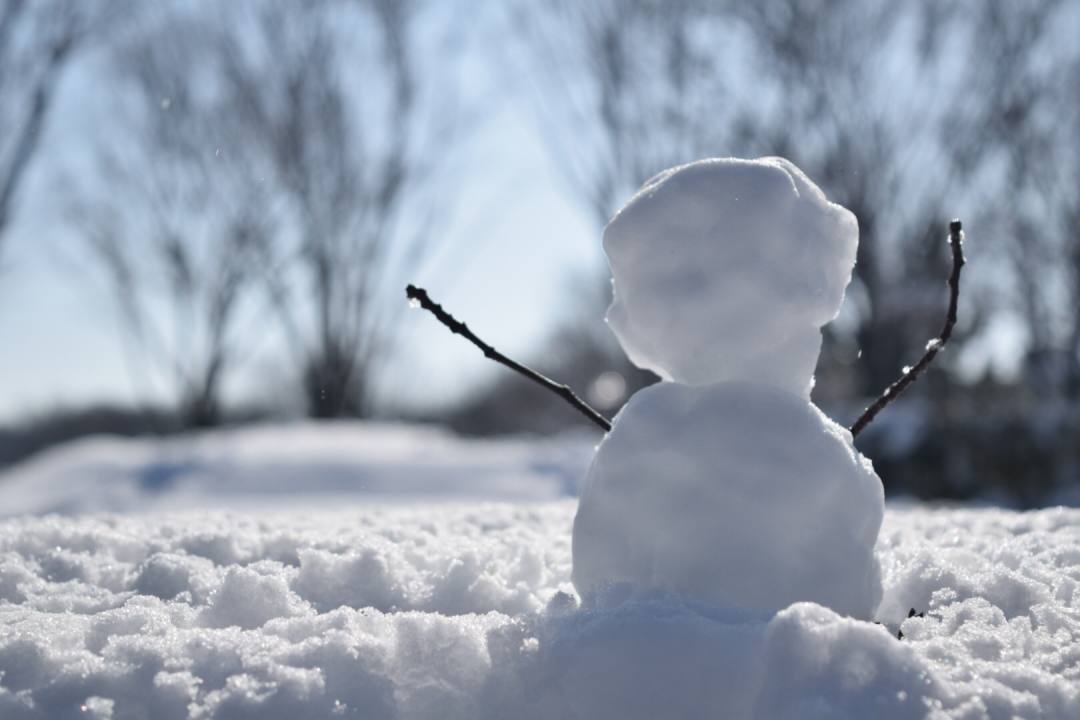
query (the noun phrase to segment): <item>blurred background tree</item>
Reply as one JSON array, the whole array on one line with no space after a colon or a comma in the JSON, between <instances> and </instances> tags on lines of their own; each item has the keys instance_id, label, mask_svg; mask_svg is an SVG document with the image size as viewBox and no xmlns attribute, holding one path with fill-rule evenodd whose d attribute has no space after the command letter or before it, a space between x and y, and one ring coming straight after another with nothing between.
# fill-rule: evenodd
<instances>
[{"instance_id":1,"label":"blurred background tree","mask_svg":"<svg viewBox=\"0 0 1080 720\"><path fill-rule=\"evenodd\" d=\"M142 407L146 428L200 428L236 417L240 405L228 389L243 378L274 402L288 395L308 417L418 418L441 422L467 433L554 432L583 425L557 399L494 367L469 387L449 392L425 369L465 362L443 358L432 328L410 343L401 338L401 285L433 267L440 277L458 278L492 252L500 207L479 204L474 186L502 182L506 196L527 198L536 185L490 178L534 147L495 144L510 131L540 147L570 210L583 218L580 243L593 247L606 220L646 179L666 167L704 156L787 155L860 220L861 240L855 276L842 314L828 329L814 398L842 422L851 419L918 354L942 321L948 265L945 227L951 215L963 216L970 244L958 339L930 374L859 438L893 491L954 499L989 495L1025 504L1080 497L1080 350L1080 51L1069 32L1080 24L1080 6L1066 0L964 2L932 0L764 0L752 4L725 0L518 0L490 7L454 1L345 0L165 3L117 14L118 2L0 0L0 240L34 163L63 153L42 140L65 66L93 76L112 105L107 128L84 132L94 152L62 184L68 233L106 285L139 371L155 377L167 408ZM521 359L576 388L609 415L653 376L631 366L600 319L611 295L606 267L534 265L543 249L514 272L557 275L559 303L502 318L503 328L528 326L532 344ZM52 432L41 415L24 425L43 437L61 437L87 425L79 407ZM496 317L509 300L473 277L466 290ZM480 219L450 247L444 244L464 205ZM418 368L397 385L415 400L408 406L386 390L401 367ZM267 353L284 364L273 382L260 363ZM128 426L101 412L102 423L127 433ZM497 327L484 338L504 350ZM447 160L457 146L465 149L460 165Z\"/></svg>"},{"instance_id":2,"label":"blurred background tree","mask_svg":"<svg viewBox=\"0 0 1080 720\"><path fill-rule=\"evenodd\" d=\"M274 323L301 379L305 411L314 418L369 415L368 384L392 337L399 303L387 303L382 275L388 264L419 255L431 237L424 233L433 204L426 195L437 158L425 148L437 131L446 141L452 117L426 123L414 113L418 82L412 64L414 3L380 0L366 3L328 1L308 4L252 2L234 3L211 14L199 5L159 12L112 49L111 68L122 88L124 132L104 138L98 154L95 182L75 187L73 222L108 275L128 336L171 389L184 427L203 427L220 423L222 382Z\"/></svg>"},{"instance_id":3,"label":"blurred background tree","mask_svg":"<svg viewBox=\"0 0 1080 720\"><path fill-rule=\"evenodd\" d=\"M39 151L44 127L52 106L62 74L84 45L94 42L125 12L131 11L128 3L123 0L88 0L76 3L65 0L3 0L0 4L0 142L0 249L13 213L17 196L33 157Z\"/></svg>"}]
</instances>

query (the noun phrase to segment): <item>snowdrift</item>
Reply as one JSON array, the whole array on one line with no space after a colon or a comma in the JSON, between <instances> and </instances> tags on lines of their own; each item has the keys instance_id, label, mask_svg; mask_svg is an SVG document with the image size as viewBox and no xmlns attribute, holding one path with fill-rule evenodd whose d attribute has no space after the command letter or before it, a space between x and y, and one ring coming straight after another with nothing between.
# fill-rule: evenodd
<instances>
[{"instance_id":1,"label":"snowdrift","mask_svg":"<svg viewBox=\"0 0 1080 720\"><path fill-rule=\"evenodd\" d=\"M245 508L324 506L372 501L411 502L427 498L473 498L515 500L543 500L576 495L596 442L594 433L568 434L552 439L463 440L440 428L342 421L333 423L300 423L253 426L159 439L90 438L54 448L0 475L0 515L104 511L123 512L204 507Z\"/></svg>"},{"instance_id":2,"label":"snowdrift","mask_svg":"<svg viewBox=\"0 0 1080 720\"><path fill-rule=\"evenodd\" d=\"M807 602L767 614L737 613L661 595L603 596L583 605L572 595L570 542L575 500L554 498L574 492L593 448L591 440L474 442L416 428L339 426L324 433L304 426L253 429L167 442L94 440L52 452L0 478L0 502L7 513L63 509L75 514L24 514L0 520L0 719L151 718L545 718L633 719L640 718L886 718L1076 718L1080 711L1080 510L1027 512L894 506L887 509L876 552L882 568L884 595L874 622L856 621ZM913 606L927 615L905 619ZM486 493L502 502L476 501ZM157 471L169 479L148 483Z\"/></svg>"},{"instance_id":3,"label":"snowdrift","mask_svg":"<svg viewBox=\"0 0 1080 720\"><path fill-rule=\"evenodd\" d=\"M1053 510L1024 514L990 510L890 509L879 549L885 573L881 626L843 618L817 605L797 604L771 616L737 616L659 596L582 608L570 597L570 530L575 503L566 500L536 504L384 506L364 510L27 517L0 522L0 717L9 718L543 718L941 718L1076 718L1080 710L1080 511ZM904 641L894 636L909 607L927 610L927 617L903 620Z\"/></svg>"}]
</instances>

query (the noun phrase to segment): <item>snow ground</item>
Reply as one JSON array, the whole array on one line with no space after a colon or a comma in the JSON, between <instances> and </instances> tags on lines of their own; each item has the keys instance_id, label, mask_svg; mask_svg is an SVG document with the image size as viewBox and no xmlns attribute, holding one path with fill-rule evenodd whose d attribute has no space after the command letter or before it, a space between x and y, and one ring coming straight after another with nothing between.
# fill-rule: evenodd
<instances>
[{"instance_id":1,"label":"snow ground","mask_svg":"<svg viewBox=\"0 0 1080 720\"><path fill-rule=\"evenodd\" d=\"M1021 513L992 509L931 509L915 505L888 507L878 547L886 590L877 617L885 626L845 619L813 604L794 605L772 616L724 611L663 596L609 597L582 608L570 594L570 534L575 502L565 497L586 443L466 443L412 428L344 428L328 437L300 425L293 445L275 427L177 445L97 440L49 454L0 478L0 504L27 512L0 521L0 718L515 718L1080 718L1080 511L1060 509ZM165 453L178 463L199 460L201 469L159 484L140 482ZM63 485L81 477L87 486L71 487L66 510L104 509L112 512L39 515L38 510L57 509ZM377 502L396 477L415 502ZM264 470L270 479L260 492L274 502L243 503ZM927 611L926 618L903 619L910 607ZM338 475L322 479L318 468L336 468ZM214 497L232 509L207 509ZM324 495L300 492L314 482ZM478 502L485 492L502 502Z\"/></svg>"},{"instance_id":2,"label":"snow ground","mask_svg":"<svg viewBox=\"0 0 1080 720\"><path fill-rule=\"evenodd\" d=\"M99 511L126 512L208 507L251 510L278 507L332 507L360 502L414 502L425 499L466 498L521 501L576 496L598 438L594 433L572 433L552 439L466 440L434 427L343 422L327 424L304 423L252 426L163 439L93 437L58 447L0 474L0 516L54 512L67 514Z\"/></svg>"}]
</instances>

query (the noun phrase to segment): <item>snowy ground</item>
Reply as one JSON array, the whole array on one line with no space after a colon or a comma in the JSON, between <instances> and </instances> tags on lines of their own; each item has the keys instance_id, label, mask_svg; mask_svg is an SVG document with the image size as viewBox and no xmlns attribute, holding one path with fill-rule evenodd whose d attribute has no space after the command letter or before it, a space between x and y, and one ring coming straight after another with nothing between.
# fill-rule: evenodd
<instances>
[{"instance_id":1,"label":"snowy ground","mask_svg":"<svg viewBox=\"0 0 1080 720\"><path fill-rule=\"evenodd\" d=\"M208 507L251 510L277 507L354 505L370 502L413 502L426 499L544 500L576 495L597 441L596 434L571 434L552 440L463 440L436 428L340 422L322 425L303 423L250 427L165 439L90 438L62 446L0 474L0 516L57 512L67 514L97 511L124 512Z\"/></svg>"},{"instance_id":2,"label":"snowy ground","mask_svg":"<svg viewBox=\"0 0 1080 720\"><path fill-rule=\"evenodd\" d=\"M93 441L57 451L0 478L0 506L12 516L0 521L0 718L577 718L1080 718L1080 511L1059 509L1028 513L981 509L888 508L878 549L885 571L885 599L877 615L885 627L844 619L814 605L797 605L772 616L734 613L657 596L613 599L581 608L570 594L570 528L576 475L588 458L587 441L464 443L426 430L342 426L328 435L303 427L255 430L176 443ZM911 607L927 611L926 617L903 620L904 641L894 634ZM415 499L403 503L394 483ZM76 514L35 514L59 508Z\"/></svg>"}]
</instances>

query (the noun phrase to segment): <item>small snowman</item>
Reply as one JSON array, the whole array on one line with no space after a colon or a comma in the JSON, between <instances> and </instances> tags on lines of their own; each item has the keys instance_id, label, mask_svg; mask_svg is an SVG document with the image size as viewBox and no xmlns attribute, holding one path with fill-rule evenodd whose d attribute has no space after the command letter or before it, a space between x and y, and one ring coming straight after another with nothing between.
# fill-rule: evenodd
<instances>
[{"instance_id":1,"label":"small snowman","mask_svg":"<svg viewBox=\"0 0 1080 720\"><path fill-rule=\"evenodd\" d=\"M881 570L873 552L883 515L883 488L869 461L854 449L850 433L824 415L809 399L821 344L821 327L837 316L855 261L859 227L853 213L831 202L807 176L785 158L756 159L708 159L667 170L646 183L606 227L602 241L613 273L614 299L606 318L633 363L656 372L664 380L635 394L614 420L590 467L573 529L573 582L587 604L655 589L714 606L772 613L800 601L811 601L856 618L871 619L882 597Z\"/></svg>"}]
</instances>

